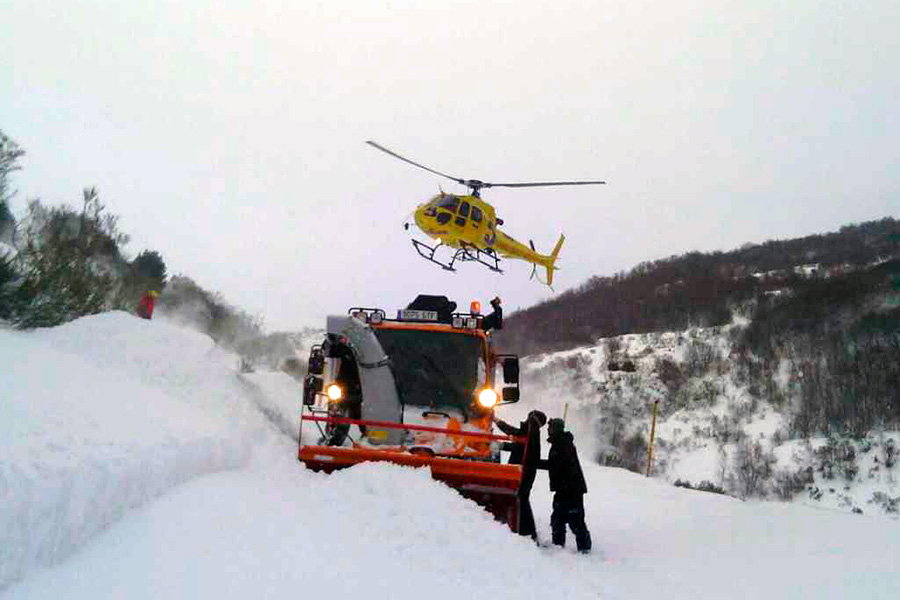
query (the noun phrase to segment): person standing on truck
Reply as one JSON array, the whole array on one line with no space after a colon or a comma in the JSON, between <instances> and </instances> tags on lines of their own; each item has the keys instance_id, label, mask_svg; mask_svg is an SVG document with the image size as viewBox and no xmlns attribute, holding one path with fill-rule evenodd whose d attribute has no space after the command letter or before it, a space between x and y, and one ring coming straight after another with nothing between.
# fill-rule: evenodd
<instances>
[{"instance_id":1,"label":"person standing on truck","mask_svg":"<svg viewBox=\"0 0 900 600\"><path fill-rule=\"evenodd\" d=\"M586 484L573 440L573 433L565 431L565 425L562 419L554 418L549 421L548 428L550 447L547 461L541 461L541 467L546 466L549 473L550 489L554 494L552 505L551 522L552 544L565 547L566 531L567 525L575 536L578 551L585 554L589 553L592 545L590 533L586 525L583 497L587 492Z\"/></svg>"},{"instance_id":2,"label":"person standing on truck","mask_svg":"<svg viewBox=\"0 0 900 600\"><path fill-rule=\"evenodd\" d=\"M485 331L490 331L491 329L500 330L503 326L503 314L501 304L501 300L498 296L489 301L494 311L491 314L484 318L482 325Z\"/></svg>"},{"instance_id":3,"label":"person standing on truck","mask_svg":"<svg viewBox=\"0 0 900 600\"><path fill-rule=\"evenodd\" d=\"M518 531L519 535L527 535L537 542L538 538L530 502L530 495L540 463L541 447L540 430L547 421L546 415L542 411L532 410L518 428L495 417L495 423L502 432L507 435L527 438L525 443L513 442L510 451L509 464L522 464L522 478L517 494L519 508Z\"/></svg>"}]
</instances>

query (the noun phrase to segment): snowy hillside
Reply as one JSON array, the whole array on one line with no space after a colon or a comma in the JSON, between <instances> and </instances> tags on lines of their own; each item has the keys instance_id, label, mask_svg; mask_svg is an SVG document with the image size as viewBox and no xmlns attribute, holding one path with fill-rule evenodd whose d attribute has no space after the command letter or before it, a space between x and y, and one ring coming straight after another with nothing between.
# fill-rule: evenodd
<instances>
[{"instance_id":1,"label":"snowy hillside","mask_svg":"<svg viewBox=\"0 0 900 600\"><path fill-rule=\"evenodd\" d=\"M523 361L523 397L525 401L559 416L567 406L572 424L581 430L580 440L595 459L605 464L620 464L645 471L654 402L659 401L652 475L667 482L709 483L739 497L759 497L784 500L841 510L900 515L900 432L875 432L865 439L790 439L790 391L796 371L788 361L782 361L776 386L785 403L776 408L750 392L748 381L732 358L732 340L743 323L739 318L732 326L718 328L695 328L685 332L634 334L599 340L596 346L532 357Z\"/></svg>"},{"instance_id":2,"label":"snowy hillside","mask_svg":"<svg viewBox=\"0 0 900 600\"><path fill-rule=\"evenodd\" d=\"M539 548L490 519L488 514L420 471L388 465L363 465L329 476L307 472L295 459L299 385L282 372L240 374L237 357L219 349L206 337L162 319L146 322L120 312L81 319L58 328L28 332L0 331L0 559L0 599L35 598L225 598L318 596L346 598L422 595L430 599L551 597L582 598L895 598L900 592L893 551L900 523L868 511L862 515L777 503L751 502L686 489L593 463L583 420L577 438L590 491L585 504L596 552L586 557L567 549ZM589 399L563 381L504 411L503 417L513 421L533 404L561 410L566 400L579 415L590 406ZM537 523L545 538L549 533L550 498L545 473L539 474L533 497Z\"/></svg>"}]
</instances>

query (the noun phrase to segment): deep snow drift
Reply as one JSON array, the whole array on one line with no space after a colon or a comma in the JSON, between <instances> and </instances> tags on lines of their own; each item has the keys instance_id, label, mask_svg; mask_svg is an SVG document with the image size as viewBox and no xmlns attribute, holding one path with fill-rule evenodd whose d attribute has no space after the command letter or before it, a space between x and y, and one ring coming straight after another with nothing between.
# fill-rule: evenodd
<instances>
[{"instance_id":1,"label":"deep snow drift","mask_svg":"<svg viewBox=\"0 0 900 600\"><path fill-rule=\"evenodd\" d=\"M58 328L27 333L0 330L0 560L0 598L238 598L279 596L477 598L563 597L570 598L892 598L900 596L900 576L893 551L900 528L896 520L772 503L753 503L681 489L618 469L597 467L581 452L590 489L585 505L596 551L587 557L565 550L538 548L491 520L485 512L420 471L387 465L364 465L330 476L308 472L295 460L299 386L283 373L239 374L237 358L216 348L208 338L160 319L148 322L120 312L82 319ZM545 473L540 473L533 496L538 527L548 537L550 500ZM513 422L532 405L558 405L565 395L559 390L552 398L531 398L501 415Z\"/></svg>"}]
</instances>

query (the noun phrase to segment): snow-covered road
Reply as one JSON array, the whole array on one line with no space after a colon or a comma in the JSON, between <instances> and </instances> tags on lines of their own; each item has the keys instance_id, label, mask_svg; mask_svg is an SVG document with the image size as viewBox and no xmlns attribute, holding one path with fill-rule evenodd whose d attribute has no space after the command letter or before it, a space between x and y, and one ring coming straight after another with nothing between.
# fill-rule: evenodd
<instances>
[{"instance_id":1,"label":"snow-covered road","mask_svg":"<svg viewBox=\"0 0 900 600\"><path fill-rule=\"evenodd\" d=\"M746 503L720 496L677 488L621 470L598 467L582 456L590 491L585 504L596 552L584 557L571 549L538 548L490 519L487 513L420 471L389 465L362 465L329 476L308 472L297 463L289 425L296 422L297 384L282 374L237 375L236 358L214 347L205 337L162 320L145 322L119 312L82 319L57 329L25 333L0 331L0 364L14 366L0 375L0 533L0 599L30 598L260 598L301 596L337 598L617 598L640 599L755 598L900 598L900 571L894 553L900 522L882 517L846 514L776 503ZM548 537L550 500L545 473L540 474L532 496L539 528Z\"/></svg>"}]
</instances>

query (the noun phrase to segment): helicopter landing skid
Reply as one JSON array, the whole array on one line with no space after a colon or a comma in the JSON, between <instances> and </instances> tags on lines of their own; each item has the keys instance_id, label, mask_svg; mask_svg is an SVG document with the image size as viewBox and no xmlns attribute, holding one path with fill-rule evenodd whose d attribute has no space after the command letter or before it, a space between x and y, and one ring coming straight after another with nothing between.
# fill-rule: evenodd
<instances>
[{"instance_id":1,"label":"helicopter landing skid","mask_svg":"<svg viewBox=\"0 0 900 600\"><path fill-rule=\"evenodd\" d=\"M463 246L456 250L448 263L444 263L434 257L440 245L433 247L417 240L411 240L418 254L427 260L436 264L445 270L455 272L454 264L458 261L463 262L478 262L494 272L503 273L499 266L500 259L493 250L485 251L473 246Z\"/></svg>"}]
</instances>

